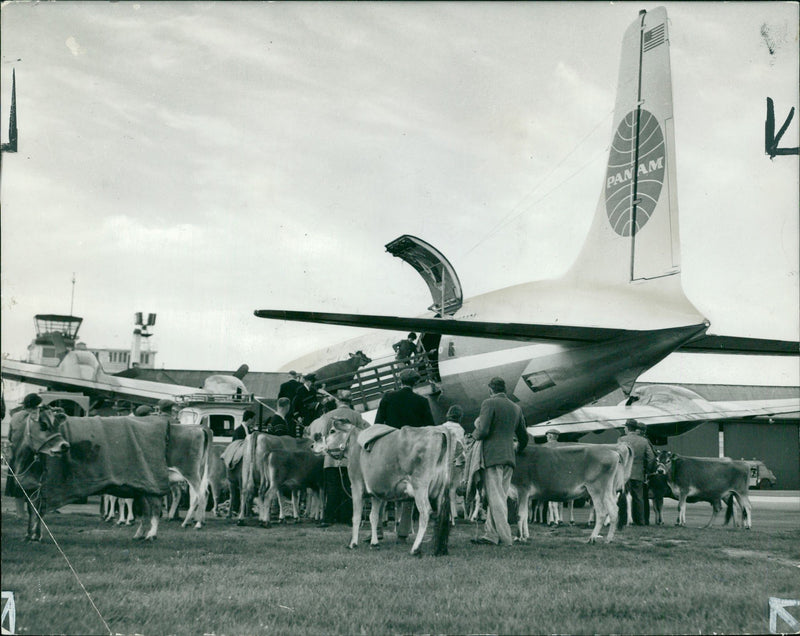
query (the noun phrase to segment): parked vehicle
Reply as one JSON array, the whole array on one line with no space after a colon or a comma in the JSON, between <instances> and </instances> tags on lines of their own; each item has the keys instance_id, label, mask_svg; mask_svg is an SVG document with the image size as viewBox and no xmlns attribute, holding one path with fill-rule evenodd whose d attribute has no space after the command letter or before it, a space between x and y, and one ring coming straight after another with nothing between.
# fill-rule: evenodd
<instances>
[{"instance_id":1,"label":"parked vehicle","mask_svg":"<svg viewBox=\"0 0 800 636\"><path fill-rule=\"evenodd\" d=\"M777 483L777 479L774 473L760 460L755 459L747 460L742 459L748 464L750 470L749 487L752 489L769 489L774 487Z\"/></svg>"}]
</instances>

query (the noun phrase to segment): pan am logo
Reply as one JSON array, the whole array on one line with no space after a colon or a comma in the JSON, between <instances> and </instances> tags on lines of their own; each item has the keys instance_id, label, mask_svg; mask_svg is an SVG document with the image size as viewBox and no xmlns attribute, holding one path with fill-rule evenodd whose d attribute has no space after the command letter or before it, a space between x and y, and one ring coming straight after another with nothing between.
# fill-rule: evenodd
<instances>
[{"instance_id":1,"label":"pan am logo","mask_svg":"<svg viewBox=\"0 0 800 636\"><path fill-rule=\"evenodd\" d=\"M634 176L636 111L630 111L620 123L614 137L609 156L605 187L606 209L610 224L618 235L626 237L632 235L632 201ZM636 184L638 203L636 207L636 232L642 229L653 213L659 198L663 184L666 157L663 133L655 116L647 110L640 109L640 142Z\"/></svg>"}]
</instances>

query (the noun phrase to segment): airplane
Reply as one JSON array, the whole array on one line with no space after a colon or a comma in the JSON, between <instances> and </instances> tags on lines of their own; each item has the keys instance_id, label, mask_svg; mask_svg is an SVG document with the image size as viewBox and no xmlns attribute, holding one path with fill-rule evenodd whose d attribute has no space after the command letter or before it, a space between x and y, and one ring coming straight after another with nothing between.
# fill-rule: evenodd
<instances>
[{"instance_id":1,"label":"airplane","mask_svg":"<svg viewBox=\"0 0 800 636\"><path fill-rule=\"evenodd\" d=\"M459 280L448 260L434 248L417 237L405 235L386 245L387 251L407 261L424 277L434 300L427 313L414 317L261 309L253 313L260 318L423 333L424 349L433 351L438 396L430 402L440 417L450 404L461 404L467 418L476 416L492 376L504 378L510 398L522 406L527 422L538 435L544 435L536 426L582 408L620 387L627 397L625 418L636 416L646 404L637 405L633 386L639 376L675 351L793 356L800 354L799 342L735 337L707 334L710 324L682 291L673 108L667 12L662 6L650 11L642 11L624 34L613 124L613 135L602 189L591 228L579 255L567 273L559 279L533 281L463 300ZM326 361L346 358L348 352L361 349L370 355L381 346L387 352L392 338L373 333L315 352L287 364L285 368L312 369ZM768 400L759 405L750 404L752 414L800 412L800 399L782 403ZM610 420L584 419L563 423L559 430L579 432L606 428ZM686 431L701 421L681 414L668 434ZM713 409L702 408L708 417Z\"/></svg>"}]
</instances>

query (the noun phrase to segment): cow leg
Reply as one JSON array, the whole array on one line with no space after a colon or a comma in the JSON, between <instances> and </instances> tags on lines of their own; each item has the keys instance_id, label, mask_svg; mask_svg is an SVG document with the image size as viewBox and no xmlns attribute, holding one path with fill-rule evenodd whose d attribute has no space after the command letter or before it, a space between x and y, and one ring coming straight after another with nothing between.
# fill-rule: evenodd
<instances>
[{"instance_id":1,"label":"cow leg","mask_svg":"<svg viewBox=\"0 0 800 636\"><path fill-rule=\"evenodd\" d=\"M278 497L280 505L280 495L277 488L275 480L271 480L269 489L265 493L261 495L261 504L259 510L259 518L263 527L271 527L271 512L272 504L276 497Z\"/></svg>"},{"instance_id":2,"label":"cow leg","mask_svg":"<svg viewBox=\"0 0 800 636\"><path fill-rule=\"evenodd\" d=\"M528 523L529 515L529 502L530 496L527 491L519 491L518 498L519 503L518 518L518 528L519 540L525 542L529 541L529 527Z\"/></svg>"},{"instance_id":3,"label":"cow leg","mask_svg":"<svg viewBox=\"0 0 800 636\"><path fill-rule=\"evenodd\" d=\"M714 521L716 518L722 507L721 500L718 499L711 502L712 508L712 514L710 519L704 528L708 528L712 526Z\"/></svg>"},{"instance_id":4,"label":"cow leg","mask_svg":"<svg viewBox=\"0 0 800 636\"><path fill-rule=\"evenodd\" d=\"M116 498L111 495L102 495L102 516L104 521L108 522L112 521L114 514L114 503Z\"/></svg>"},{"instance_id":5,"label":"cow leg","mask_svg":"<svg viewBox=\"0 0 800 636\"><path fill-rule=\"evenodd\" d=\"M594 527L592 532L588 541L590 543L595 543L600 534L607 513L604 509L605 505L603 498L603 494L598 492L589 492L593 503Z\"/></svg>"},{"instance_id":6,"label":"cow leg","mask_svg":"<svg viewBox=\"0 0 800 636\"><path fill-rule=\"evenodd\" d=\"M149 513L150 521L150 527L144 537L144 541L152 541L156 539L161 511L161 501L159 497L154 497L144 496L144 509L146 514Z\"/></svg>"},{"instance_id":7,"label":"cow leg","mask_svg":"<svg viewBox=\"0 0 800 636\"><path fill-rule=\"evenodd\" d=\"M678 511L678 517L676 525L682 526L686 526L685 519L686 503L687 495L682 491L679 496Z\"/></svg>"},{"instance_id":8,"label":"cow leg","mask_svg":"<svg viewBox=\"0 0 800 636\"><path fill-rule=\"evenodd\" d=\"M188 526L191 522L193 516L195 519L194 529L200 529L203 525L205 518L206 495L204 495L207 489L207 484L200 484L201 487L193 486L191 482L187 481L189 488L190 505L183 523L182 527Z\"/></svg>"},{"instance_id":9,"label":"cow leg","mask_svg":"<svg viewBox=\"0 0 800 636\"><path fill-rule=\"evenodd\" d=\"M373 495L371 498L371 508L369 517L370 521L370 528L371 532L370 545L371 548L377 548L379 544L379 540L378 531L381 519L382 505L382 501Z\"/></svg>"},{"instance_id":10,"label":"cow leg","mask_svg":"<svg viewBox=\"0 0 800 636\"><path fill-rule=\"evenodd\" d=\"M613 484L609 484L609 491L605 495L605 501L606 513L609 518L609 529L606 538L606 543L610 543L613 539L617 528L618 516L616 493L613 488Z\"/></svg>"},{"instance_id":11,"label":"cow leg","mask_svg":"<svg viewBox=\"0 0 800 636\"><path fill-rule=\"evenodd\" d=\"M356 548L358 544L358 534L361 522L363 511L363 484L355 480L355 475L351 475L351 489L353 506L352 525L352 534L350 542L348 546L351 549Z\"/></svg>"},{"instance_id":12,"label":"cow leg","mask_svg":"<svg viewBox=\"0 0 800 636\"><path fill-rule=\"evenodd\" d=\"M116 525L122 525L125 521L125 511L126 499L118 498L117 500L117 504L119 511L119 516Z\"/></svg>"},{"instance_id":13,"label":"cow leg","mask_svg":"<svg viewBox=\"0 0 800 636\"><path fill-rule=\"evenodd\" d=\"M300 522L300 502L301 490L293 490L291 494L291 499L294 519L296 524Z\"/></svg>"},{"instance_id":14,"label":"cow leg","mask_svg":"<svg viewBox=\"0 0 800 636\"><path fill-rule=\"evenodd\" d=\"M27 529L25 539L26 541L41 542L41 520L34 505L28 503L26 504L27 512Z\"/></svg>"},{"instance_id":15,"label":"cow leg","mask_svg":"<svg viewBox=\"0 0 800 636\"><path fill-rule=\"evenodd\" d=\"M748 530L751 529L751 525L752 507L747 493L741 493L735 492L734 494L742 510L742 524L744 528Z\"/></svg>"},{"instance_id":16,"label":"cow leg","mask_svg":"<svg viewBox=\"0 0 800 636\"><path fill-rule=\"evenodd\" d=\"M569 515L570 519L569 524L572 526L576 525L575 524L574 517L574 500L570 500L568 506L569 504Z\"/></svg>"},{"instance_id":17,"label":"cow leg","mask_svg":"<svg viewBox=\"0 0 800 636\"><path fill-rule=\"evenodd\" d=\"M451 526L456 526L456 519L458 515L457 498L457 485L455 480L451 481L449 497L450 501Z\"/></svg>"},{"instance_id":18,"label":"cow leg","mask_svg":"<svg viewBox=\"0 0 800 636\"><path fill-rule=\"evenodd\" d=\"M624 495L626 502L627 507L626 520L626 525L630 526L633 522L633 498L630 490L626 489Z\"/></svg>"},{"instance_id":19,"label":"cow leg","mask_svg":"<svg viewBox=\"0 0 800 636\"><path fill-rule=\"evenodd\" d=\"M656 525L663 525L662 511L663 505L663 497L653 496L653 507L655 514Z\"/></svg>"},{"instance_id":20,"label":"cow leg","mask_svg":"<svg viewBox=\"0 0 800 636\"><path fill-rule=\"evenodd\" d=\"M127 515L125 525L131 525L134 519L133 508L133 498L128 498L123 501L123 507L127 507Z\"/></svg>"}]
</instances>

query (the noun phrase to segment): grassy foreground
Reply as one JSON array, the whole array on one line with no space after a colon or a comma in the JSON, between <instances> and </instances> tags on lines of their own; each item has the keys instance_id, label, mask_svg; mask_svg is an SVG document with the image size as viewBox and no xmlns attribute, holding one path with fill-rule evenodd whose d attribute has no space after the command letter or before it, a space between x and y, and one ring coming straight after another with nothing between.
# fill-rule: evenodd
<instances>
[{"instance_id":1,"label":"grassy foreground","mask_svg":"<svg viewBox=\"0 0 800 636\"><path fill-rule=\"evenodd\" d=\"M564 527L553 531L533 525L531 543L505 549L469 544L477 528L462 522L452 532L449 556L434 558L429 554L413 559L389 532L379 551L369 550L364 530L358 551L345 550L350 528L336 526L321 530L309 523L263 529L255 527L240 528L220 519L210 519L207 528L197 531L163 523L156 544L131 542L132 528L113 527L88 514L54 514L47 522L113 634L209 634L567 633L767 633L769 596L800 599L800 511L759 511L754 531L697 527L708 518L705 507L689 528L655 527L624 529L612 545L588 545L586 527ZM2 590L15 592L17 634L98 634L109 633L53 542L33 546L23 541L25 523L7 512L2 517Z\"/></svg>"}]
</instances>

